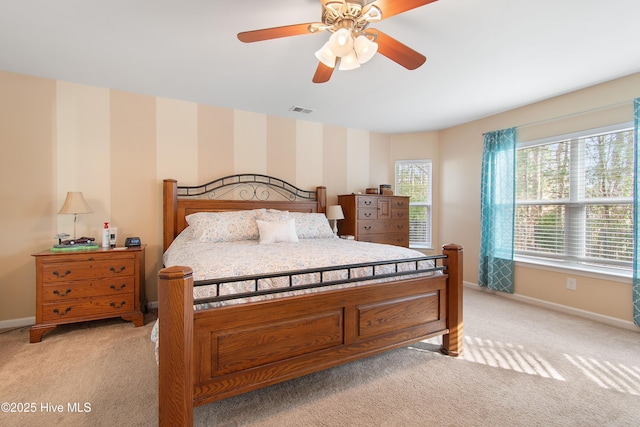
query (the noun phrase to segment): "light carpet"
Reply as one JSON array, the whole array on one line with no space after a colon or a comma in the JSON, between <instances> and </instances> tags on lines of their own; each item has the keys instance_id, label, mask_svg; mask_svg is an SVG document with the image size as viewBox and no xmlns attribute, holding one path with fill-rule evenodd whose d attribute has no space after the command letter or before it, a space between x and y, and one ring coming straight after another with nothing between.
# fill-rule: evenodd
<instances>
[{"instance_id":1,"label":"light carpet","mask_svg":"<svg viewBox=\"0 0 640 427\"><path fill-rule=\"evenodd\" d=\"M242 395L196 408L194 419L197 426L572 426L640 426L640 331L622 329L515 301L465 287L465 354L459 358L444 356L437 351L439 338L431 340ZM118 319L63 326L44 336L42 343L28 344L28 327L0 333L0 402L36 406L32 413L0 412L0 426L66 425L71 426L157 426L157 370L149 337L154 318L150 312L143 327L137 328Z\"/></svg>"}]
</instances>

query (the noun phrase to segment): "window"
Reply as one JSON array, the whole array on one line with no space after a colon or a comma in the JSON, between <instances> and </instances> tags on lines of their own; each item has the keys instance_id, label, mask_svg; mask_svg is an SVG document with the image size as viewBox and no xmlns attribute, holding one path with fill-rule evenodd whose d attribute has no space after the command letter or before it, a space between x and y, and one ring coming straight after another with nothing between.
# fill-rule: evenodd
<instances>
[{"instance_id":1,"label":"window","mask_svg":"<svg viewBox=\"0 0 640 427\"><path fill-rule=\"evenodd\" d=\"M631 269L633 253L633 127L617 127L539 141L519 144L516 154L516 195L515 250L516 255L557 261L587 269L598 267Z\"/></svg>"},{"instance_id":2,"label":"window","mask_svg":"<svg viewBox=\"0 0 640 427\"><path fill-rule=\"evenodd\" d=\"M431 226L432 210L431 201L432 197L431 160L398 160L395 166L395 184L396 194L406 196L410 196L410 227L409 238L411 247L431 248Z\"/></svg>"}]
</instances>

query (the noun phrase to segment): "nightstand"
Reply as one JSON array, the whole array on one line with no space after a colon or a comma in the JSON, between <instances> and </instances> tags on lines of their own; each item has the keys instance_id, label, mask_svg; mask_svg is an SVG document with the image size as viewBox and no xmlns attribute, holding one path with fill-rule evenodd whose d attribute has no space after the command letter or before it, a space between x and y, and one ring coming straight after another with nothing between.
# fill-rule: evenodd
<instances>
[{"instance_id":1,"label":"nightstand","mask_svg":"<svg viewBox=\"0 0 640 427\"><path fill-rule=\"evenodd\" d=\"M43 334L54 329L57 325L93 320L120 317L128 321L132 321L136 327L143 325L145 270L144 252L146 245L121 250L111 249L82 250L75 252L54 252L47 250L33 254L36 260L36 324L30 329L30 343L40 342Z\"/></svg>"}]
</instances>

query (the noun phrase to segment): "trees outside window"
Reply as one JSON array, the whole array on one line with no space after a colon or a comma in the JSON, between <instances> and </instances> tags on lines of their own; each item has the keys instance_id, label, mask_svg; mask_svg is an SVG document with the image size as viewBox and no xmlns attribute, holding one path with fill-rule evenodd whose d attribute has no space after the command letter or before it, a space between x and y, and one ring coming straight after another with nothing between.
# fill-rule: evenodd
<instances>
[{"instance_id":1,"label":"trees outside window","mask_svg":"<svg viewBox=\"0 0 640 427\"><path fill-rule=\"evenodd\" d=\"M631 127L596 131L534 143L525 143L519 146L516 155L516 204L515 247L516 255L556 260L571 264L630 269L633 255L633 131Z\"/></svg>"},{"instance_id":2,"label":"trees outside window","mask_svg":"<svg viewBox=\"0 0 640 427\"><path fill-rule=\"evenodd\" d=\"M431 159L424 160L397 160L395 166L395 190L397 195L410 196L410 231L409 235L411 247L430 248L432 244L431 226L432 210L432 174Z\"/></svg>"}]
</instances>

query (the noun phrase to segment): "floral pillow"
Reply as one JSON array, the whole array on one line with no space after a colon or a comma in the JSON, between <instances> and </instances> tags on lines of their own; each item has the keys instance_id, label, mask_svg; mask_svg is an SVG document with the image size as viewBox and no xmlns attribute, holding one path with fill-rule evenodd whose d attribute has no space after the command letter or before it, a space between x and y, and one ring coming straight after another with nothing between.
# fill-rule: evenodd
<instances>
[{"instance_id":1,"label":"floral pillow","mask_svg":"<svg viewBox=\"0 0 640 427\"><path fill-rule=\"evenodd\" d=\"M299 239L330 238L335 236L327 218L326 218L325 214L319 213L290 212L289 214L291 218L295 219L296 231Z\"/></svg>"},{"instance_id":2,"label":"floral pillow","mask_svg":"<svg viewBox=\"0 0 640 427\"><path fill-rule=\"evenodd\" d=\"M245 240L259 240L259 231L256 222L256 217L266 209L257 209L255 210L215 212L201 212L189 215L185 218L187 222L193 229L193 237L203 242L221 242Z\"/></svg>"}]
</instances>

